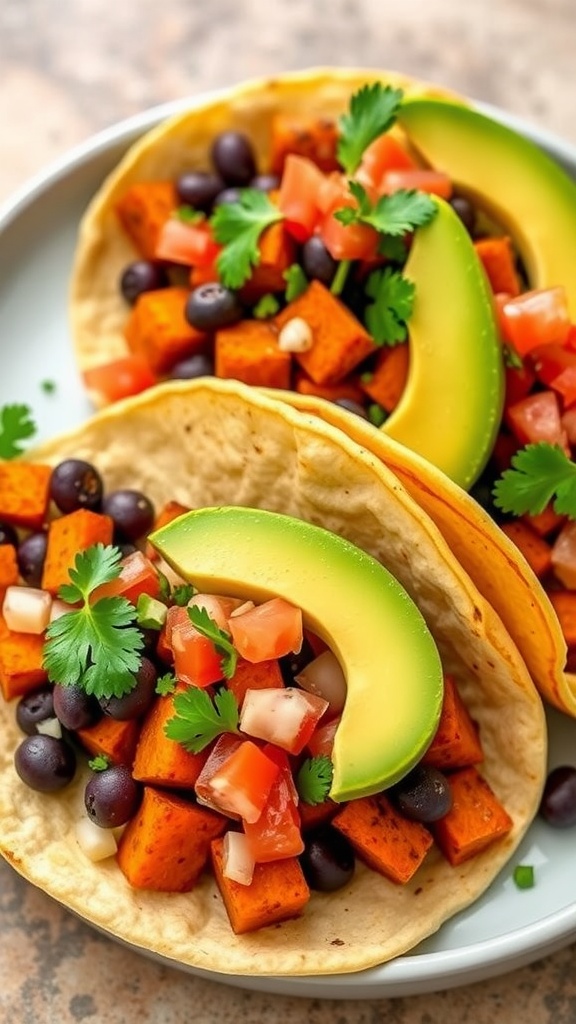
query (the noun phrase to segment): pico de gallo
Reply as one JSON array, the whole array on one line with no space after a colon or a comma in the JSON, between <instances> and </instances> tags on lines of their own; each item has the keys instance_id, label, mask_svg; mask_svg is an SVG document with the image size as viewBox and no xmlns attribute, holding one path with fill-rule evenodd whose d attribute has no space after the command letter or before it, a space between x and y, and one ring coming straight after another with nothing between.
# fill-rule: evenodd
<instances>
[{"instance_id":1,"label":"pico de gallo","mask_svg":"<svg viewBox=\"0 0 576 1024\"><path fill-rule=\"evenodd\" d=\"M156 510L144 493L130 488L106 492L97 468L84 460L69 458L54 467L18 460L0 462L0 684L5 701L15 701L15 718L24 736L13 755L21 781L52 800L73 784L82 786L85 810L70 841L78 843L78 856L97 861L113 858L133 888L175 892L191 891L205 872L212 870L235 933L242 934L303 913L312 891L332 891L352 885L357 859L398 885L408 882L434 847L456 867L508 833L513 821L478 769L483 759L482 738L450 676L445 677L445 697L438 730L421 763L390 790L339 805L330 799L332 744L346 697L345 677L333 652L304 626L300 609L277 597L258 604L225 595L203 594L174 574L148 542L148 534L188 510L173 500Z\"/></svg>"}]
</instances>

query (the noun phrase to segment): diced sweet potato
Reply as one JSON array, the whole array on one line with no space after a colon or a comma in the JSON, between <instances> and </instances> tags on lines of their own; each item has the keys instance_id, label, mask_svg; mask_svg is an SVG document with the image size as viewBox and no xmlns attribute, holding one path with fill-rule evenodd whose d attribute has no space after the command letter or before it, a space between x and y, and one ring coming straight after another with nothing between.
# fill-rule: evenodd
<instances>
[{"instance_id":1,"label":"diced sweet potato","mask_svg":"<svg viewBox=\"0 0 576 1024\"><path fill-rule=\"evenodd\" d=\"M547 574L552 564L552 547L528 525L520 519L502 524L502 530L516 545L536 575L540 578Z\"/></svg>"},{"instance_id":2,"label":"diced sweet potato","mask_svg":"<svg viewBox=\"0 0 576 1024\"><path fill-rule=\"evenodd\" d=\"M252 271L250 278L241 291L241 297L244 302L251 304L267 293L284 292L286 284L283 274L295 260L295 245L293 240L285 230L283 224L280 220L266 229L261 236L258 247L260 256L259 261Z\"/></svg>"},{"instance_id":3,"label":"diced sweet potato","mask_svg":"<svg viewBox=\"0 0 576 1024\"><path fill-rule=\"evenodd\" d=\"M46 518L49 501L49 487L52 470L49 466L15 461L0 462L0 520L12 525L37 530L41 528Z\"/></svg>"},{"instance_id":4,"label":"diced sweet potato","mask_svg":"<svg viewBox=\"0 0 576 1024\"><path fill-rule=\"evenodd\" d=\"M552 590L547 594L550 600L558 617L561 629L568 647L576 647L576 591L560 590Z\"/></svg>"},{"instance_id":5,"label":"diced sweet potato","mask_svg":"<svg viewBox=\"0 0 576 1024\"><path fill-rule=\"evenodd\" d=\"M4 620L0 615L0 687L5 700L10 700L30 692L47 681L47 673L43 666L44 635L17 633L9 630Z\"/></svg>"},{"instance_id":6,"label":"diced sweet potato","mask_svg":"<svg viewBox=\"0 0 576 1024\"><path fill-rule=\"evenodd\" d=\"M138 812L127 826L120 840L117 856L119 866L131 886L137 889L171 892L186 892L194 887L209 858L211 841L221 834L227 826L227 820L210 810L198 806L177 796L145 786L143 799Z\"/></svg>"},{"instance_id":7,"label":"diced sweet potato","mask_svg":"<svg viewBox=\"0 0 576 1024\"><path fill-rule=\"evenodd\" d=\"M248 887L223 876L223 839L215 839L210 846L213 871L232 927L236 934L244 934L300 915L310 898L310 893L297 857L255 865L253 881Z\"/></svg>"},{"instance_id":8,"label":"diced sweet potato","mask_svg":"<svg viewBox=\"0 0 576 1024\"><path fill-rule=\"evenodd\" d=\"M269 660L257 663L251 663L239 658L233 677L227 680L227 687L235 696L240 707L244 699L247 689L253 689L278 688L284 686L282 674L277 660Z\"/></svg>"},{"instance_id":9,"label":"diced sweet potato","mask_svg":"<svg viewBox=\"0 0 576 1024\"><path fill-rule=\"evenodd\" d=\"M295 376L294 389L297 393L324 398L329 401L335 402L341 399L345 399L363 404L365 400L365 394L355 378L350 378L333 385L318 385L302 371L298 371Z\"/></svg>"},{"instance_id":10,"label":"diced sweet potato","mask_svg":"<svg viewBox=\"0 0 576 1024\"><path fill-rule=\"evenodd\" d=\"M488 237L475 241L474 247L484 267L493 293L506 293L511 297L518 296L521 290L520 281L516 268L513 248L510 237L505 236L500 237Z\"/></svg>"},{"instance_id":11,"label":"diced sweet potato","mask_svg":"<svg viewBox=\"0 0 576 1024\"><path fill-rule=\"evenodd\" d=\"M300 818L301 830L305 832L317 827L328 823L332 820L339 809L339 805L330 799L327 799L321 803L314 805L300 801L298 805L298 810Z\"/></svg>"},{"instance_id":12,"label":"diced sweet potato","mask_svg":"<svg viewBox=\"0 0 576 1024\"><path fill-rule=\"evenodd\" d=\"M271 167L273 172L281 177L286 156L294 154L308 158L322 170L328 172L340 169L336 154L338 138L338 129L335 120L301 115L297 117L279 113L274 115L271 121Z\"/></svg>"},{"instance_id":13,"label":"diced sweet potato","mask_svg":"<svg viewBox=\"0 0 576 1024\"><path fill-rule=\"evenodd\" d=\"M375 402L388 412L392 412L397 405L405 388L409 369L409 344L402 343L392 347L385 347L378 353L373 370L369 373L362 375L360 382L361 388Z\"/></svg>"},{"instance_id":14,"label":"diced sweet potato","mask_svg":"<svg viewBox=\"0 0 576 1024\"><path fill-rule=\"evenodd\" d=\"M174 706L174 694L158 697L142 724L133 763L133 774L134 778L147 784L176 788L192 789L208 757L208 749L197 754L187 752L181 744L165 735L165 725L175 715Z\"/></svg>"},{"instance_id":15,"label":"diced sweet potato","mask_svg":"<svg viewBox=\"0 0 576 1024\"><path fill-rule=\"evenodd\" d=\"M8 587L17 584L19 577L19 570L15 545L7 544L2 544L0 547L0 600Z\"/></svg>"},{"instance_id":16,"label":"diced sweet potato","mask_svg":"<svg viewBox=\"0 0 576 1024\"><path fill-rule=\"evenodd\" d=\"M123 721L116 720L107 715L103 715L95 724L78 729L76 735L87 751L94 756L100 754L107 756L115 764L132 765L140 730L140 724L138 720L134 719Z\"/></svg>"},{"instance_id":17,"label":"diced sweet potato","mask_svg":"<svg viewBox=\"0 0 576 1024\"><path fill-rule=\"evenodd\" d=\"M375 344L362 325L340 300L333 295L320 281L313 280L305 291L285 307L275 319L276 325L280 329L292 318L302 318L312 330L313 344L309 350L295 354L295 358L313 381L318 384L334 384L343 380L362 360L375 351Z\"/></svg>"},{"instance_id":18,"label":"diced sweet potato","mask_svg":"<svg viewBox=\"0 0 576 1024\"><path fill-rule=\"evenodd\" d=\"M163 225L178 205L174 184L170 181L149 181L135 183L128 187L115 204L115 210L120 222L141 256L145 259L153 260L160 231Z\"/></svg>"},{"instance_id":19,"label":"diced sweet potato","mask_svg":"<svg viewBox=\"0 0 576 1024\"><path fill-rule=\"evenodd\" d=\"M153 372L160 375L167 373L180 359L196 353L206 351L208 342L206 334L190 325L184 315L185 304L189 293L187 288L174 286L142 293L132 308L124 328L124 335L131 352L144 358Z\"/></svg>"},{"instance_id":20,"label":"diced sweet potato","mask_svg":"<svg viewBox=\"0 0 576 1024\"><path fill-rule=\"evenodd\" d=\"M440 769L454 769L481 763L483 759L483 753L477 729L460 695L452 677L446 676L444 680L444 695L440 721L435 735L422 761Z\"/></svg>"},{"instance_id":21,"label":"diced sweet potato","mask_svg":"<svg viewBox=\"0 0 576 1024\"><path fill-rule=\"evenodd\" d=\"M433 836L423 824L404 818L393 806L384 794L352 800L332 819L332 825L348 838L359 857L373 869L399 884L406 884L421 865L433 842Z\"/></svg>"},{"instance_id":22,"label":"diced sweet potato","mask_svg":"<svg viewBox=\"0 0 576 1024\"><path fill-rule=\"evenodd\" d=\"M62 584L70 582L69 571L74 565L76 555L96 543L111 544L113 537L113 521L109 516L84 509L80 509L53 520L50 524L48 534L48 542L42 577L42 588L55 595Z\"/></svg>"},{"instance_id":23,"label":"diced sweet potato","mask_svg":"<svg viewBox=\"0 0 576 1024\"><path fill-rule=\"evenodd\" d=\"M217 377L236 379L250 385L286 389L290 389L292 361L290 353L279 350L277 339L277 333L269 323L252 320L244 320L232 326L224 328L216 332L215 345L215 371Z\"/></svg>"},{"instance_id":24,"label":"diced sweet potato","mask_svg":"<svg viewBox=\"0 0 576 1024\"><path fill-rule=\"evenodd\" d=\"M191 508L171 499L160 511L155 518L153 530L157 530L171 522L179 516L188 512ZM145 551L147 557L152 560L156 561L159 557L157 552L150 543L147 543Z\"/></svg>"},{"instance_id":25,"label":"diced sweet potato","mask_svg":"<svg viewBox=\"0 0 576 1024\"><path fill-rule=\"evenodd\" d=\"M526 514L522 518L540 537L545 537L560 529L566 520L566 517L556 512L550 503L541 513L533 515Z\"/></svg>"},{"instance_id":26,"label":"diced sweet potato","mask_svg":"<svg viewBox=\"0 0 576 1024\"><path fill-rule=\"evenodd\" d=\"M453 799L452 809L447 814L433 825L434 838L446 858L453 867L472 857L509 832L513 824L512 819L498 800L487 782L474 767L469 767L454 773L449 776Z\"/></svg>"}]
</instances>

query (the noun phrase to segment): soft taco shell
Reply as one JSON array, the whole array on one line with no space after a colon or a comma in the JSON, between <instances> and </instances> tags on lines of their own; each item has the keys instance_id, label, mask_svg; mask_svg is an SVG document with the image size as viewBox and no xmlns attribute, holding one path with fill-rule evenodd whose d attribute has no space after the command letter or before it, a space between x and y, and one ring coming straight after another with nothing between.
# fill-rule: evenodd
<instances>
[{"instance_id":1,"label":"soft taco shell","mask_svg":"<svg viewBox=\"0 0 576 1024\"><path fill-rule=\"evenodd\" d=\"M280 511L324 525L364 548L386 565L417 601L439 646L445 669L453 673L480 731L485 753L482 771L515 822L511 834L474 859L454 869L435 851L408 886L397 886L360 865L350 886L332 895L314 895L302 918L240 938L233 934L214 883L208 874L193 892L182 895L132 891L113 860L97 866L84 859L73 839L74 824L82 814L82 782L58 796L40 795L25 788L13 768L13 751L19 739L12 706L1 705L0 718L4 739L0 752L0 851L24 876L89 922L123 940L194 967L235 974L286 975L351 972L383 962L410 949L483 892L514 851L537 809L545 774L546 733L542 704L517 650L495 612L477 590L434 525L390 471L372 454L326 423L233 382L197 381L163 386L107 410L75 431L41 447L28 457L54 465L68 455L91 460L99 467L107 487L136 486L160 505L170 497L190 506L240 504Z\"/></svg>"},{"instance_id":2,"label":"soft taco shell","mask_svg":"<svg viewBox=\"0 0 576 1024\"><path fill-rule=\"evenodd\" d=\"M81 370L119 358L128 352L123 330L128 309L119 291L121 271L138 256L130 240L121 228L114 210L114 203L130 184L146 180L173 180L185 170L210 168L210 147L219 132L232 128L246 133L252 141L261 168L269 166L270 140L270 119L276 113L338 117L346 110L350 96L364 84L379 81L402 89L408 94L449 95L448 91L397 72L380 70L319 68L304 72L290 73L271 79L259 79L220 93L215 98L192 102L189 111L173 116L148 132L131 147L97 192L82 219L71 279L70 312L73 342L78 363Z\"/></svg>"}]
</instances>

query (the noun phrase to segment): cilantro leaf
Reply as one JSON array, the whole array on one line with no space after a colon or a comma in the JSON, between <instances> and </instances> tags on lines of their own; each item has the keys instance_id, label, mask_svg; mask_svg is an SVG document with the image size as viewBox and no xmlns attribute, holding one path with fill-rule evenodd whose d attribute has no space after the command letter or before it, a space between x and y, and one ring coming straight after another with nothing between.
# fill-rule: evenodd
<instances>
[{"instance_id":1,"label":"cilantro leaf","mask_svg":"<svg viewBox=\"0 0 576 1024\"><path fill-rule=\"evenodd\" d=\"M20 455L23 451L22 442L31 438L37 431L36 425L31 416L31 409L25 404L7 404L0 408L0 458L8 460Z\"/></svg>"},{"instance_id":2,"label":"cilantro leaf","mask_svg":"<svg viewBox=\"0 0 576 1024\"><path fill-rule=\"evenodd\" d=\"M253 308L252 313L255 319L261 319L263 320L273 316L279 311L280 305L278 300L273 293L265 293L259 300Z\"/></svg>"},{"instance_id":3,"label":"cilantro leaf","mask_svg":"<svg viewBox=\"0 0 576 1024\"><path fill-rule=\"evenodd\" d=\"M168 672L158 678L155 687L155 692L161 696L165 696L175 692L176 686L176 678L173 672Z\"/></svg>"},{"instance_id":4,"label":"cilantro leaf","mask_svg":"<svg viewBox=\"0 0 576 1024\"><path fill-rule=\"evenodd\" d=\"M332 782L333 768L330 758L326 755L320 755L304 760L296 776L296 787L299 795L303 802L312 805L322 803L328 796Z\"/></svg>"},{"instance_id":5,"label":"cilantro leaf","mask_svg":"<svg viewBox=\"0 0 576 1024\"><path fill-rule=\"evenodd\" d=\"M339 119L340 136L337 149L337 158L346 173L351 175L357 170L364 152L373 141L388 130L396 119L403 96L403 91L378 83L364 86L351 97L348 112Z\"/></svg>"},{"instance_id":6,"label":"cilantro leaf","mask_svg":"<svg viewBox=\"0 0 576 1024\"><path fill-rule=\"evenodd\" d=\"M399 272L388 267L383 270L374 271L368 278L365 291L374 301L367 305L365 312L365 323L376 344L392 346L404 341L407 336L406 323L412 314L415 290L415 286Z\"/></svg>"},{"instance_id":7,"label":"cilantro leaf","mask_svg":"<svg viewBox=\"0 0 576 1024\"><path fill-rule=\"evenodd\" d=\"M100 753L88 761L88 766L92 771L97 772L105 771L112 763L108 755Z\"/></svg>"},{"instance_id":8,"label":"cilantro leaf","mask_svg":"<svg viewBox=\"0 0 576 1024\"><path fill-rule=\"evenodd\" d=\"M167 737L180 743L188 752L197 753L204 749L213 739L225 732L237 733L239 717L238 706L235 696L231 691L223 689L217 693L212 701L208 692L197 687L191 687L175 696L174 701L175 716L166 722L165 733Z\"/></svg>"},{"instance_id":9,"label":"cilantro leaf","mask_svg":"<svg viewBox=\"0 0 576 1024\"><path fill-rule=\"evenodd\" d=\"M170 597L173 604L182 607L184 607L196 593L196 589L191 583L184 583L180 584L176 584L172 589Z\"/></svg>"},{"instance_id":10,"label":"cilantro leaf","mask_svg":"<svg viewBox=\"0 0 576 1024\"><path fill-rule=\"evenodd\" d=\"M196 629L213 643L218 653L222 655L222 670L224 677L229 679L233 676L236 669L238 654L231 641L230 634L219 628L204 607L194 606L188 608L188 616Z\"/></svg>"},{"instance_id":11,"label":"cilantro leaf","mask_svg":"<svg viewBox=\"0 0 576 1024\"><path fill-rule=\"evenodd\" d=\"M203 222L206 218L203 212L188 204L181 204L174 212L174 217L184 223L195 225Z\"/></svg>"},{"instance_id":12,"label":"cilantro leaf","mask_svg":"<svg viewBox=\"0 0 576 1024\"><path fill-rule=\"evenodd\" d=\"M511 462L512 468L505 471L495 485L493 491L495 505L503 511L519 516L525 514L539 514L552 501L555 512L576 519L576 464L572 462L560 447L545 442L526 445L513 456Z\"/></svg>"},{"instance_id":13,"label":"cilantro leaf","mask_svg":"<svg viewBox=\"0 0 576 1024\"><path fill-rule=\"evenodd\" d=\"M286 282L285 297L286 302L289 303L298 297L307 289L309 282L300 264L294 263L287 268L283 273L283 277Z\"/></svg>"},{"instance_id":14,"label":"cilantro leaf","mask_svg":"<svg viewBox=\"0 0 576 1024\"><path fill-rule=\"evenodd\" d=\"M370 200L364 187L358 182L349 181L349 190L357 202L355 207L344 207L336 211L334 215L340 222L346 225L361 223L371 226L379 233L394 237L402 236L427 223L436 215L437 207L430 195L416 190L399 189L394 192L380 196L374 204Z\"/></svg>"},{"instance_id":15,"label":"cilantro leaf","mask_svg":"<svg viewBox=\"0 0 576 1024\"><path fill-rule=\"evenodd\" d=\"M98 698L123 696L134 688L141 661L139 653L144 645L142 633L135 625L136 609L126 598L117 596L107 597L91 602L91 596L97 587L116 578L120 572L121 551L114 547L97 544L77 554L74 567L69 572L71 583L63 585L59 591L59 597L67 603L83 605L62 615L48 625L43 661L50 680L65 685L78 685Z\"/></svg>"},{"instance_id":16,"label":"cilantro leaf","mask_svg":"<svg viewBox=\"0 0 576 1024\"><path fill-rule=\"evenodd\" d=\"M251 274L252 267L257 265L260 259L258 243L264 229L283 218L280 210L271 201L266 193L256 189L247 188L242 190L238 202L220 204L210 220L215 239L223 248L217 258L217 269L223 285L231 289L238 289L247 281Z\"/></svg>"}]
</instances>

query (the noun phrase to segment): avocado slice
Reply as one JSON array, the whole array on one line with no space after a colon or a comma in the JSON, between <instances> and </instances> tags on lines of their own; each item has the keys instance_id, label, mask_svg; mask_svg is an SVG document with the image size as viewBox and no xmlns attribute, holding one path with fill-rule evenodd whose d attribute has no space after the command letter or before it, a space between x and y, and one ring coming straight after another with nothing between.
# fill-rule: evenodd
<instances>
[{"instance_id":1,"label":"avocado slice","mask_svg":"<svg viewBox=\"0 0 576 1024\"><path fill-rule=\"evenodd\" d=\"M325 640L342 663L348 686L347 700L334 742L331 798L341 801L376 793L398 781L419 761L436 731L443 695L443 676L438 650L419 609L397 581L379 562L343 538L321 527L278 513L241 507L206 508L187 513L152 534L149 539L161 556L182 576L204 592L223 593L260 602L276 595L302 608L304 624Z\"/></svg>"},{"instance_id":2,"label":"avocado slice","mask_svg":"<svg viewBox=\"0 0 576 1024\"><path fill-rule=\"evenodd\" d=\"M501 419L504 391L504 367L490 289L468 233L452 207L441 199L437 199L437 212L430 222L417 230L403 274L415 284L414 308L409 322L410 364L407 383L399 403L380 429L438 467L463 488L468 489L481 473L492 450Z\"/></svg>"},{"instance_id":3,"label":"avocado slice","mask_svg":"<svg viewBox=\"0 0 576 1024\"><path fill-rule=\"evenodd\" d=\"M467 195L504 227L513 238L523 259L531 288L543 288L562 285L566 288L571 317L576 318L576 184L559 165L534 143L508 127L465 105L441 99L406 98L400 110L399 123L406 132L412 145L428 164L449 174L458 190Z\"/></svg>"}]
</instances>

